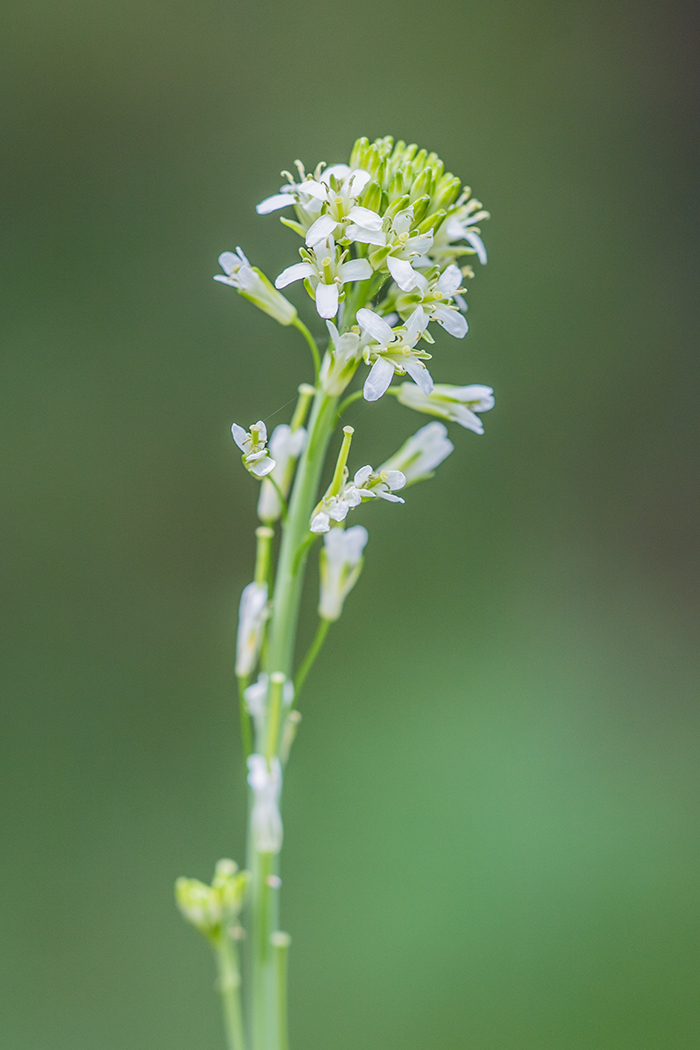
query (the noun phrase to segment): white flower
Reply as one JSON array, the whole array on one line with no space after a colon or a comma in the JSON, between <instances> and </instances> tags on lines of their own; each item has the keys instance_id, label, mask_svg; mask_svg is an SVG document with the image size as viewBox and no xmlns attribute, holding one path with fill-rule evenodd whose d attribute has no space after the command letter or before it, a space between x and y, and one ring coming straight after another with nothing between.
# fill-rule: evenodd
<instances>
[{"instance_id":1,"label":"white flower","mask_svg":"<svg viewBox=\"0 0 700 1050\"><path fill-rule=\"evenodd\" d=\"M343 392L355 372L357 365L360 360L367 339L365 335L361 336L354 332L347 332L341 335L333 322L329 320L326 323L330 337L330 345L322 364L320 376L320 382L324 392L332 396L338 396Z\"/></svg>"},{"instance_id":2,"label":"white flower","mask_svg":"<svg viewBox=\"0 0 700 1050\"><path fill-rule=\"evenodd\" d=\"M339 164L321 171L317 168L314 178L305 176L300 165L301 182L295 183L289 175L290 184L281 188L280 193L264 200L257 207L258 214L265 214L295 204L299 224L287 223L305 237L307 246L312 248L330 237L337 239L343 238L384 245L381 217L375 212L356 204L371 176L363 169L350 169L347 165ZM368 241L367 236L381 239Z\"/></svg>"},{"instance_id":3,"label":"white flower","mask_svg":"<svg viewBox=\"0 0 700 1050\"><path fill-rule=\"evenodd\" d=\"M424 275L419 275L420 281L411 292L399 294L394 290L388 295L391 302L396 295L395 304L401 316L408 317L417 306L421 306L429 320L435 320L450 334L457 338L463 338L468 330L467 322L459 308L466 310L466 304L459 292L464 291L461 287L462 272L456 264L449 264L444 271L429 280Z\"/></svg>"},{"instance_id":4,"label":"white flower","mask_svg":"<svg viewBox=\"0 0 700 1050\"><path fill-rule=\"evenodd\" d=\"M252 267L239 246L235 253L223 252L219 257L218 261L224 271L224 275L216 275L213 279L237 289L241 295L283 325L289 325L296 319L297 312L294 306L274 288L266 276L259 269Z\"/></svg>"},{"instance_id":5,"label":"white flower","mask_svg":"<svg viewBox=\"0 0 700 1050\"><path fill-rule=\"evenodd\" d=\"M246 432L244 428L235 423L231 425L231 430L234 440L243 453L242 457L244 465L249 472L261 479L273 471L276 465L275 460L271 458L269 451L266 446L267 440L267 433L265 425L261 420L251 426L250 431Z\"/></svg>"},{"instance_id":6,"label":"white flower","mask_svg":"<svg viewBox=\"0 0 700 1050\"><path fill-rule=\"evenodd\" d=\"M447 429L442 423L432 422L423 427L408 439L396 453L379 468L380 471L400 470L405 476L407 485L431 477L434 470L453 450L454 446L447 436Z\"/></svg>"},{"instance_id":7,"label":"white flower","mask_svg":"<svg viewBox=\"0 0 700 1050\"><path fill-rule=\"evenodd\" d=\"M390 502L405 502L402 498L393 495L393 491L403 488L407 481L399 470L375 472L369 464L356 471L352 483L346 483L338 494L324 497L313 515L309 531L317 533L327 533L330 528L330 519L339 522L345 519L349 511L365 500L378 497Z\"/></svg>"},{"instance_id":8,"label":"white flower","mask_svg":"<svg viewBox=\"0 0 700 1050\"><path fill-rule=\"evenodd\" d=\"M283 512L276 489L269 479L273 479L285 498L290 485L293 467L303 448L306 437L306 430L301 426L293 432L288 424L280 424L273 430L269 443L269 451L275 463L273 470L262 482L257 510L259 518L266 523L276 521Z\"/></svg>"},{"instance_id":9,"label":"white flower","mask_svg":"<svg viewBox=\"0 0 700 1050\"><path fill-rule=\"evenodd\" d=\"M462 197L455 207L438 229L435 235L434 242L428 253L429 257L414 265L427 266L436 261L441 265L466 254L477 254L482 265L487 264L487 254L476 224L483 219L489 219L489 213L483 209L479 200L472 199L466 203ZM462 240L466 240L470 247L458 244Z\"/></svg>"},{"instance_id":10,"label":"white flower","mask_svg":"<svg viewBox=\"0 0 700 1050\"><path fill-rule=\"evenodd\" d=\"M328 320L335 317L338 311L340 296L344 284L353 281L364 280L371 276L373 271L368 259L346 260L347 252L342 253L330 235L324 244L317 243L314 251L302 252L306 260L286 268L276 279L275 284L276 288L282 288L296 281L307 278L312 286L318 315Z\"/></svg>"},{"instance_id":11,"label":"white flower","mask_svg":"<svg viewBox=\"0 0 700 1050\"><path fill-rule=\"evenodd\" d=\"M445 384L436 384L428 397L413 384L404 382L399 388L398 398L399 402L418 411L452 420L478 434L483 434L483 424L475 413L489 411L495 404L492 388L476 384L461 387Z\"/></svg>"},{"instance_id":12,"label":"white flower","mask_svg":"<svg viewBox=\"0 0 700 1050\"><path fill-rule=\"evenodd\" d=\"M345 599L359 578L363 561L363 551L368 539L367 530L362 526L355 526L346 530L339 528L331 529L324 537L324 546L320 554L320 600L318 611L320 617L329 621L335 621L340 617Z\"/></svg>"},{"instance_id":13,"label":"white flower","mask_svg":"<svg viewBox=\"0 0 700 1050\"><path fill-rule=\"evenodd\" d=\"M269 677L267 673L263 672L258 675L257 681L248 686L244 692L244 697L248 711L254 721L257 734L261 735L264 729L267 706L267 702L269 683ZM292 679L287 679L283 685L282 698L283 707L287 709L292 705L295 693Z\"/></svg>"},{"instance_id":14,"label":"white flower","mask_svg":"<svg viewBox=\"0 0 700 1050\"><path fill-rule=\"evenodd\" d=\"M260 853L277 853L281 849L283 837L283 828L279 808L279 801L282 784L282 774L279 760L274 756L269 763L263 755L254 753L247 758L249 773L247 779L253 793L253 803L251 821L254 848Z\"/></svg>"},{"instance_id":15,"label":"white flower","mask_svg":"<svg viewBox=\"0 0 700 1050\"><path fill-rule=\"evenodd\" d=\"M262 641L263 628L269 613L267 584L261 584L253 582L244 587L240 600L237 639L237 655L235 672L238 677L245 677L251 674L256 665Z\"/></svg>"},{"instance_id":16,"label":"white flower","mask_svg":"<svg viewBox=\"0 0 700 1050\"><path fill-rule=\"evenodd\" d=\"M394 330L377 314L366 308L358 310L357 319L367 338L374 340L364 350L365 360L373 365L365 383L363 393L366 400L375 401L385 393L395 373L402 374L408 373L427 395L433 389L433 380L421 358L429 359L430 355L423 351L415 349L415 345L423 334L428 322L425 312L419 306L411 315L406 324Z\"/></svg>"},{"instance_id":17,"label":"white flower","mask_svg":"<svg viewBox=\"0 0 700 1050\"><path fill-rule=\"evenodd\" d=\"M411 264L411 260L418 259L428 252L433 242L433 232L409 235L414 215L413 208L409 207L397 213L392 221L387 234L386 243L391 249L384 262L393 279L402 290L409 291L416 287L427 287L425 277L417 272Z\"/></svg>"}]
</instances>

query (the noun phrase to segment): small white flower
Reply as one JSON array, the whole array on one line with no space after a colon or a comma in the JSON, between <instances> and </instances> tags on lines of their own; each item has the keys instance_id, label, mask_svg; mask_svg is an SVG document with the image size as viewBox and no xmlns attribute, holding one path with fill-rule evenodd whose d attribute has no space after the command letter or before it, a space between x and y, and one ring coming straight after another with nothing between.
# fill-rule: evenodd
<instances>
[{"instance_id":1,"label":"small white flower","mask_svg":"<svg viewBox=\"0 0 700 1050\"><path fill-rule=\"evenodd\" d=\"M363 169L350 169L347 165L339 164L323 170L317 168L314 177L306 177L300 165L301 182L296 183L289 174L290 184L281 188L280 193L264 200L257 207L258 214L266 214L294 204L299 223L288 223L304 237L308 247L312 248L329 238L365 241L369 243L384 244L381 216L369 209L359 206L357 202L371 176ZM378 236L380 240L367 241L367 237Z\"/></svg>"},{"instance_id":2,"label":"small white flower","mask_svg":"<svg viewBox=\"0 0 700 1050\"><path fill-rule=\"evenodd\" d=\"M338 494L324 497L311 520L310 531L317 533L328 533L331 520L340 522L345 519L349 511L365 500L378 497L390 502L406 502L400 497L395 496L393 492L404 487L406 480L403 474L397 470L375 472L369 464L357 470L351 483L346 483Z\"/></svg>"},{"instance_id":3,"label":"small white flower","mask_svg":"<svg viewBox=\"0 0 700 1050\"><path fill-rule=\"evenodd\" d=\"M361 359L367 337L359 335L355 332L347 332L341 335L333 322L329 320L326 323L330 337L330 345L322 364L320 376L320 382L324 392L332 396L338 396L343 392L356 370L357 365Z\"/></svg>"},{"instance_id":4,"label":"small white flower","mask_svg":"<svg viewBox=\"0 0 700 1050\"><path fill-rule=\"evenodd\" d=\"M329 621L336 621L341 615L344 601L356 583L361 571L363 562L363 551L368 539L367 530L362 526L355 526L348 529L333 528L324 535L324 546L320 554L320 600L318 611L320 617Z\"/></svg>"},{"instance_id":5,"label":"small white flower","mask_svg":"<svg viewBox=\"0 0 700 1050\"><path fill-rule=\"evenodd\" d=\"M431 477L434 470L453 451L454 446L447 436L447 429L442 423L432 422L423 427L408 439L396 453L379 468L380 471L400 470L405 476L407 485Z\"/></svg>"},{"instance_id":6,"label":"small white flower","mask_svg":"<svg viewBox=\"0 0 700 1050\"><path fill-rule=\"evenodd\" d=\"M466 304L459 292L464 291L461 287L462 273L457 264L449 264L445 270L430 281L421 275L421 281L412 292L396 295L396 306L402 316L407 317L417 306L421 306L430 320L435 320L450 334L457 338L463 338L468 330L467 321L460 311L460 307L466 310Z\"/></svg>"},{"instance_id":7,"label":"small white flower","mask_svg":"<svg viewBox=\"0 0 700 1050\"><path fill-rule=\"evenodd\" d=\"M237 639L237 655L235 672L238 677L245 677L251 674L256 666L260 650L264 625L269 613L267 584L261 584L253 582L244 587L240 600Z\"/></svg>"},{"instance_id":8,"label":"small white flower","mask_svg":"<svg viewBox=\"0 0 700 1050\"><path fill-rule=\"evenodd\" d=\"M274 756L269 763L262 754L251 754L247 760L249 772L247 779L253 793L253 803L251 821L254 848L260 853L277 853L281 849L283 838L283 828L279 808L279 801L282 784L282 774L279 760Z\"/></svg>"},{"instance_id":9,"label":"small white flower","mask_svg":"<svg viewBox=\"0 0 700 1050\"><path fill-rule=\"evenodd\" d=\"M275 522L283 512L277 491L269 479L273 479L285 498L291 482L293 467L303 448L306 437L306 431L302 426L293 432L288 424L280 424L273 431L269 441L269 450L275 465L269 476L263 479L260 491L257 510L259 518L264 522Z\"/></svg>"},{"instance_id":10,"label":"small white flower","mask_svg":"<svg viewBox=\"0 0 700 1050\"><path fill-rule=\"evenodd\" d=\"M235 442L243 453L242 459L247 470L260 479L273 471L276 465L275 460L271 458L267 445L267 433L265 425L261 420L256 423L252 425L249 432L236 423L232 424L231 431Z\"/></svg>"},{"instance_id":11,"label":"small white flower","mask_svg":"<svg viewBox=\"0 0 700 1050\"><path fill-rule=\"evenodd\" d=\"M423 351L415 349L415 345L423 334L428 323L427 314L418 306L411 315L405 325L394 330L377 314L366 308L358 310L357 319L367 338L374 341L366 346L363 356L368 364L372 362L372 368L365 383L363 392L365 400L372 401L378 400L387 390L395 373L402 374L408 373L427 395L433 388L433 380L422 359L429 359L430 355Z\"/></svg>"},{"instance_id":12,"label":"small white flower","mask_svg":"<svg viewBox=\"0 0 700 1050\"><path fill-rule=\"evenodd\" d=\"M223 252L219 257L218 261L224 271L224 275L216 275L213 279L237 289L241 295L283 325L289 325L296 319L297 312L294 306L274 288L266 276L259 269L252 267L239 246L235 253Z\"/></svg>"},{"instance_id":13,"label":"small white flower","mask_svg":"<svg viewBox=\"0 0 700 1050\"><path fill-rule=\"evenodd\" d=\"M411 261L419 259L429 251L433 241L433 232L411 235L410 231L414 215L413 208L409 207L397 213L392 221L387 234L386 243L391 249L384 263L397 285L404 291L410 291L416 287L427 288L425 277L414 269Z\"/></svg>"},{"instance_id":14,"label":"small white flower","mask_svg":"<svg viewBox=\"0 0 700 1050\"><path fill-rule=\"evenodd\" d=\"M442 265L466 254L476 254L482 266L487 263L487 254L476 224L482 220L490 217L488 212L482 209L481 203L474 199L467 202L462 198L437 230L431 250L427 253L430 257L414 265L425 266L431 265L435 261ZM456 243L465 239L470 247Z\"/></svg>"},{"instance_id":15,"label":"small white flower","mask_svg":"<svg viewBox=\"0 0 700 1050\"><path fill-rule=\"evenodd\" d=\"M403 383L399 388L398 398L399 402L418 411L452 420L478 434L484 434L483 423L475 413L488 411L495 405L492 388L476 384L461 387L445 384L436 384L428 397L412 383Z\"/></svg>"},{"instance_id":16,"label":"small white flower","mask_svg":"<svg viewBox=\"0 0 700 1050\"><path fill-rule=\"evenodd\" d=\"M308 279L313 290L318 314L325 319L330 319L336 316L344 284L354 281L364 280L372 276L373 271L368 259L345 260L348 252L342 253L330 235L324 244L318 242L314 251L301 251L306 260L288 267L276 278L275 284L276 288L282 288L298 280Z\"/></svg>"},{"instance_id":17,"label":"small white flower","mask_svg":"<svg viewBox=\"0 0 700 1050\"><path fill-rule=\"evenodd\" d=\"M257 681L248 686L244 692L244 697L248 711L254 721L258 737L263 733L267 708L267 703L269 683L269 677L267 673L263 672L258 675ZM293 680L287 679L283 685L282 698L283 708L288 709L293 704L295 694Z\"/></svg>"}]
</instances>

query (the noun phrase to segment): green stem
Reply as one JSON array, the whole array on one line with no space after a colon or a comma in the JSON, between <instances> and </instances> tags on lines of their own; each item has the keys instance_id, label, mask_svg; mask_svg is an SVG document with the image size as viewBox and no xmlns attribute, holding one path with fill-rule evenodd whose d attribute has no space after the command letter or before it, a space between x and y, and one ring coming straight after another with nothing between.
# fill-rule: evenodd
<instances>
[{"instance_id":1,"label":"green stem","mask_svg":"<svg viewBox=\"0 0 700 1050\"><path fill-rule=\"evenodd\" d=\"M315 381L318 382L321 364L319 351L315 340L311 333L304 323L297 316L293 322L294 326L299 330L306 340L312 352L314 363L315 377Z\"/></svg>"},{"instance_id":2,"label":"green stem","mask_svg":"<svg viewBox=\"0 0 700 1050\"><path fill-rule=\"evenodd\" d=\"M273 928L272 888L268 882L272 873L272 855L253 850L251 869L252 979L252 1050L278 1050L274 1042L274 1016L272 958L270 939Z\"/></svg>"},{"instance_id":3,"label":"green stem","mask_svg":"<svg viewBox=\"0 0 700 1050\"><path fill-rule=\"evenodd\" d=\"M338 398L317 390L308 426L308 437L299 462L282 532L272 605L272 615L268 625L264 670L270 675L271 686L274 672L281 676L291 677L302 589L308 546L310 516L316 503L321 473L336 420ZM251 1016L252 1050L284 1050L280 1040L286 1028L279 1023L280 998L278 969L270 940L271 933L276 929L279 906L279 886L276 882L276 856L257 852L249 835L251 884L249 911L251 934ZM279 747L279 711L275 714L272 696L268 701L266 725L262 740L270 759Z\"/></svg>"},{"instance_id":4,"label":"green stem","mask_svg":"<svg viewBox=\"0 0 700 1050\"><path fill-rule=\"evenodd\" d=\"M243 1030L240 987L241 981L237 949L226 930L222 929L214 945L216 954L218 970L218 986L221 997L228 1050L246 1050Z\"/></svg>"},{"instance_id":5,"label":"green stem","mask_svg":"<svg viewBox=\"0 0 700 1050\"><path fill-rule=\"evenodd\" d=\"M304 658L295 680L295 704L298 699L299 694L304 682L316 659L325 640L331 621L322 618L319 622L317 630L313 640Z\"/></svg>"},{"instance_id":6,"label":"green stem","mask_svg":"<svg viewBox=\"0 0 700 1050\"><path fill-rule=\"evenodd\" d=\"M276 996L276 1017L277 1037L279 1050L288 1050L287 993L287 958L291 939L288 934L282 931L275 931L271 937L274 959Z\"/></svg>"}]
</instances>

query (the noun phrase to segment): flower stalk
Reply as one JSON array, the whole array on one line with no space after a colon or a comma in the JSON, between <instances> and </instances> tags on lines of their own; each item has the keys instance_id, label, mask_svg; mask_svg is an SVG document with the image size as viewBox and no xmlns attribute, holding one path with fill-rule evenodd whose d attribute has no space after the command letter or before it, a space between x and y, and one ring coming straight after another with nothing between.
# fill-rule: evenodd
<instances>
[{"instance_id":1,"label":"flower stalk","mask_svg":"<svg viewBox=\"0 0 700 1050\"><path fill-rule=\"evenodd\" d=\"M302 382L292 420L276 426L269 438L263 418L246 429L234 422L231 432L249 476L260 483L254 575L241 594L236 652L242 744L248 772L247 872L238 872L232 861L220 861L211 886L183 878L176 883L177 902L185 917L210 940L216 959L228 1050L287 1050L287 967L290 936L279 928L283 776L302 715L294 707L332 624L341 617L345 602L363 570L368 531L362 524L345 527L346 516L368 502L404 503L396 492L427 478L454 448L443 422L425 424L375 470L370 464L349 466L354 427L345 426L330 482L324 493L320 486L329 448L343 411L361 397L372 406L387 392L407 407L483 433L479 415L493 406L491 387L436 385L426 365L432 323L459 340L467 334L463 280L473 272L456 261L472 254L487 262L477 223L489 216L435 154L387 137L373 142L358 138L348 164L320 165L308 174L299 160L285 187L256 206L259 214L292 209L281 221L302 239L301 261L287 266L273 283L238 250L221 254L218 282L229 286L279 324L297 328L313 354L314 386ZM317 631L295 674L298 626L307 560L320 535L319 562L320 589ZM295 307L279 290L301 281L331 337L325 355ZM239 964L238 940L247 937L243 971ZM276 566L272 554L278 523L280 535ZM413 381L392 387L393 376L407 376ZM359 387L344 395L358 372L362 374Z\"/></svg>"}]
</instances>

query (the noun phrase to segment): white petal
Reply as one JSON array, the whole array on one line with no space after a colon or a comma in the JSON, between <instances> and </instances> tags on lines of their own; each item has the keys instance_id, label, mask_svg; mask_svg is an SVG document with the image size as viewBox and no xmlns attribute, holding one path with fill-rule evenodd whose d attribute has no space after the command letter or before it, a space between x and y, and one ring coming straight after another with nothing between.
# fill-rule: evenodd
<instances>
[{"instance_id":1,"label":"white petal","mask_svg":"<svg viewBox=\"0 0 700 1050\"><path fill-rule=\"evenodd\" d=\"M394 340L394 334L391 328L386 321L373 311L363 308L357 311L357 319L359 324L367 333L370 337L382 345L386 345Z\"/></svg>"},{"instance_id":2,"label":"white petal","mask_svg":"<svg viewBox=\"0 0 700 1050\"><path fill-rule=\"evenodd\" d=\"M375 231L366 228L356 224L351 224L346 229L345 234L351 241L361 243L366 243L384 247L386 243L386 236L381 230Z\"/></svg>"},{"instance_id":3,"label":"white petal","mask_svg":"<svg viewBox=\"0 0 700 1050\"><path fill-rule=\"evenodd\" d=\"M219 264L226 274L229 276L240 267L241 263L240 257L236 254L229 251L224 251L218 258Z\"/></svg>"},{"instance_id":4,"label":"white petal","mask_svg":"<svg viewBox=\"0 0 700 1050\"><path fill-rule=\"evenodd\" d=\"M320 177L320 180L325 183L329 183L331 175L335 175L336 178L342 181L350 174L351 170L347 164L342 163L338 163L325 168Z\"/></svg>"},{"instance_id":5,"label":"white petal","mask_svg":"<svg viewBox=\"0 0 700 1050\"><path fill-rule=\"evenodd\" d=\"M376 401L385 393L391 382L394 372L394 367L391 362L380 356L373 366L364 384L363 393L364 398L369 401Z\"/></svg>"},{"instance_id":6,"label":"white petal","mask_svg":"<svg viewBox=\"0 0 700 1050\"><path fill-rule=\"evenodd\" d=\"M346 262L342 264L339 270L339 275L343 283L358 280L365 280L372 276L373 271L371 265L367 259L358 259Z\"/></svg>"},{"instance_id":7,"label":"white petal","mask_svg":"<svg viewBox=\"0 0 700 1050\"><path fill-rule=\"evenodd\" d=\"M398 213L393 220L392 227L393 231L398 235L403 233L407 233L410 229L413 219L414 212L412 206Z\"/></svg>"},{"instance_id":8,"label":"white petal","mask_svg":"<svg viewBox=\"0 0 700 1050\"><path fill-rule=\"evenodd\" d=\"M332 318L337 314L339 301L339 290L337 284L334 282L330 284L319 283L316 289L316 306L318 314L323 318Z\"/></svg>"},{"instance_id":9,"label":"white petal","mask_svg":"<svg viewBox=\"0 0 700 1050\"><path fill-rule=\"evenodd\" d=\"M382 217L375 212L362 206L354 206L348 214L349 219L354 223L368 230L378 231L382 229Z\"/></svg>"},{"instance_id":10,"label":"white petal","mask_svg":"<svg viewBox=\"0 0 700 1050\"><path fill-rule=\"evenodd\" d=\"M219 282L224 283L235 288L239 288L239 283L237 279L232 277L225 276L225 275L220 274L218 275L214 275L213 279Z\"/></svg>"},{"instance_id":11,"label":"white petal","mask_svg":"<svg viewBox=\"0 0 700 1050\"><path fill-rule=\"evenodd\" d=\"M406 483L406 476L399 470L389 470L387 473L387 482L389 489L393 491L398 490L404 487Z\"/></svg>"},{"instance_id":12,"label":"white petal","mask_svg":"<svg viewBox=\"0 0 700 1050\"><path fill-rule=\"evenodd\" d=\"M468 331L468 324L464 315L443 305L438 305L434 311L435 318L448 333L457 338L464 338Z\"/></svg>"},{"instance_id":13,"label":"white petal","mask_svg":"<svg viewBox=\"0 0 700 1050\"><path fill-rule=\"evenodd\" d=\"M267 214L288 206L295 203L294 198L289 194L277 194L265 199L256 206L256 212L261 215Z\"/></svg>"},{"instance_id":14,"label":"white petal","mask_svg":"<svg viewBox=\"0 0 700 1050\"><path fill-rule=\"evenodd\" d=\"M391 255L386 258L387 266L392 277L402 290L409 291L415 287L417 275L408 261L397 259Z\"/></svg>"},{"instance_id":15,"label":"white petal","mask_svg":"<svg viewBox=\"0 0 700 1050\"><path fill-rule=\"evenodd\" d=\"M479 417L463 405L452 405L451 410L453 420L463 427L469 429L478 434L484 434L484 429L483 424Z\"/></svg>"},{"instance_id":16,"label":"white petal","mask_svg":"<svg viewBox=\"0 0 700 1050\"><path fill-rule=\"evenodd\" d=\"M461 269L455 264L450 264L440 277L437 283L437 289L447 296L452 296L460 286L462 278Z\"/></svg>"},{"instance_id":17,"label":"white petal","mask_svg":"<svg viewBox=\"0 0 700 1050\"><path fill-rule=\"evenodd\" d=\"M313 519L310 526L310 531L316 533L325 533L329 531L330 525L330 520L328 514L322 511L321 510Z\"/></svg>"},{"instance_id":18,"label":"white petal","mask_svg":"<svg viewBox=\"0 0 700 1050\"><path fill-rule=\"evenodd\" d=\"M371 465L365 465L356 472L353 479L355 486L362 487L372 474L372 469Z\"/></svg>"},{"instance_id":19,"label":"white petal","mask_svg":"<svg viewBox=\"0 0 700 1050\"><path fill-rule=\"evenodd\" d=\"M277 462L268 456L263 459L259 460L249 467L250 472L259 478L262 478L273 471ZM247 463L251 462L250 456Z\"/></svg>"},{"instance_id":20,"label":"white petal","mask_svg":"<svg viewBox=\"0 0 700 1050\"><path fill-rule=\"evenodd\" d=\"M233 438L237 446L243 451L245 451L245 443L248 438L248 435L244 428L235 423L233 423L231 429Z\"/></svg>"},{"instance_id":21,"label":"white petal","mask_svg":"<svg viewBox=\"0 0 700 1050\"><path fill-rule=\"evenodd\" d=\"M358 197L371 179L371 175L363 169L353 169L351 180L351 192L354 197Z\"/></svg>"},{"instance_id":22,"label":"white petal","mask_svg":"<svg viewBox=\"0 0 700 1050\"><path fill-rule=\"evenodd\" d=\"M331 216L326 214L320 216L312 225L307 232L306 237L306 243L308 247L313 247L332 235L337 225L337 221Z\"/></svg>"},{"instance_id":23,"label":"white petal","mask_svg":"<svg viewBox=\"0 0 700 1050\"><path fill-rule=\"evenodd\" d=\"M344 500L339 500L334 506L329 509L328 513L329 517L338 522L342 521L346 518L351 505Z\"/></svg>"},{"instance_id":24,"label":"white petal","mask_svg":"<svg viewBox=\"0 0 700 1050\"><path fill-rule=\"evenodd\" d=\"M428 327L428 318L422 306L418 306L413 312L406 323L406 342L412 345L416 342L420 335Z\"/></svg>"},{"instance_id":25,"label":"white petal","mask_svg":"<svg viewBox=\"0 0 700 1050\"><path fill-rule=\"evenodd\" d=\"M314 180L306 180L298 184L297 188L304 193L322 201L328 200L328 186Z\"/></svg>"},{"instance_id":26,"label":"white petal","mask_svg":"<svg viewBox=\"0 0 700 1050\"><path fill-rule=\"evenodd\" d=\"M335 345L339 342L340 336L338 330L335 324L331 320L327 320L326 324L330 337L331 343Z\"/></svg>"},{"instance_id":27,"label":"white petal","mask_svg":"<svg viewBox=\"0 0 700 1050\"><path fill-rule=\"evenodd\" d=\"M403 498L396 496L389 492L377 491L375 494L379 497L387 501L392 502L404 503L405 501Z\"/></svg>"},{"instance_id":28,"label":"white petal","mask_svg":"<svg viewBox=\"0 0 700 1050\"><path fill-rule=\"evenodd\" d=\"M314 274L314 269L309 262L300 262L286 268L275 280L275 287L279 289L283 288L292 283Z\"/></svg>"},{"instance_id":29,"label":"white petal","mask_svg":"<svg viewBox=\"0 0 700 1050\"><path fill-rule=\"evenodd\" d=\"M485 247L480 237L475 233L467 230L464 235L469 244L475 249L480 262L484 266L487 262L487 255Z\"/></svg>"},{"instance_id":30,"label":"white petal","mask_svg":"<svg viewBox=\"0 0 700 1050\"><path fill-rule=\"evenodd\" d=\"M411 377L425 396L429 395L433 388L433 381L427 368L421 361L415 358L407 358L401 365Z\"/></svg>"}]
</instances>

